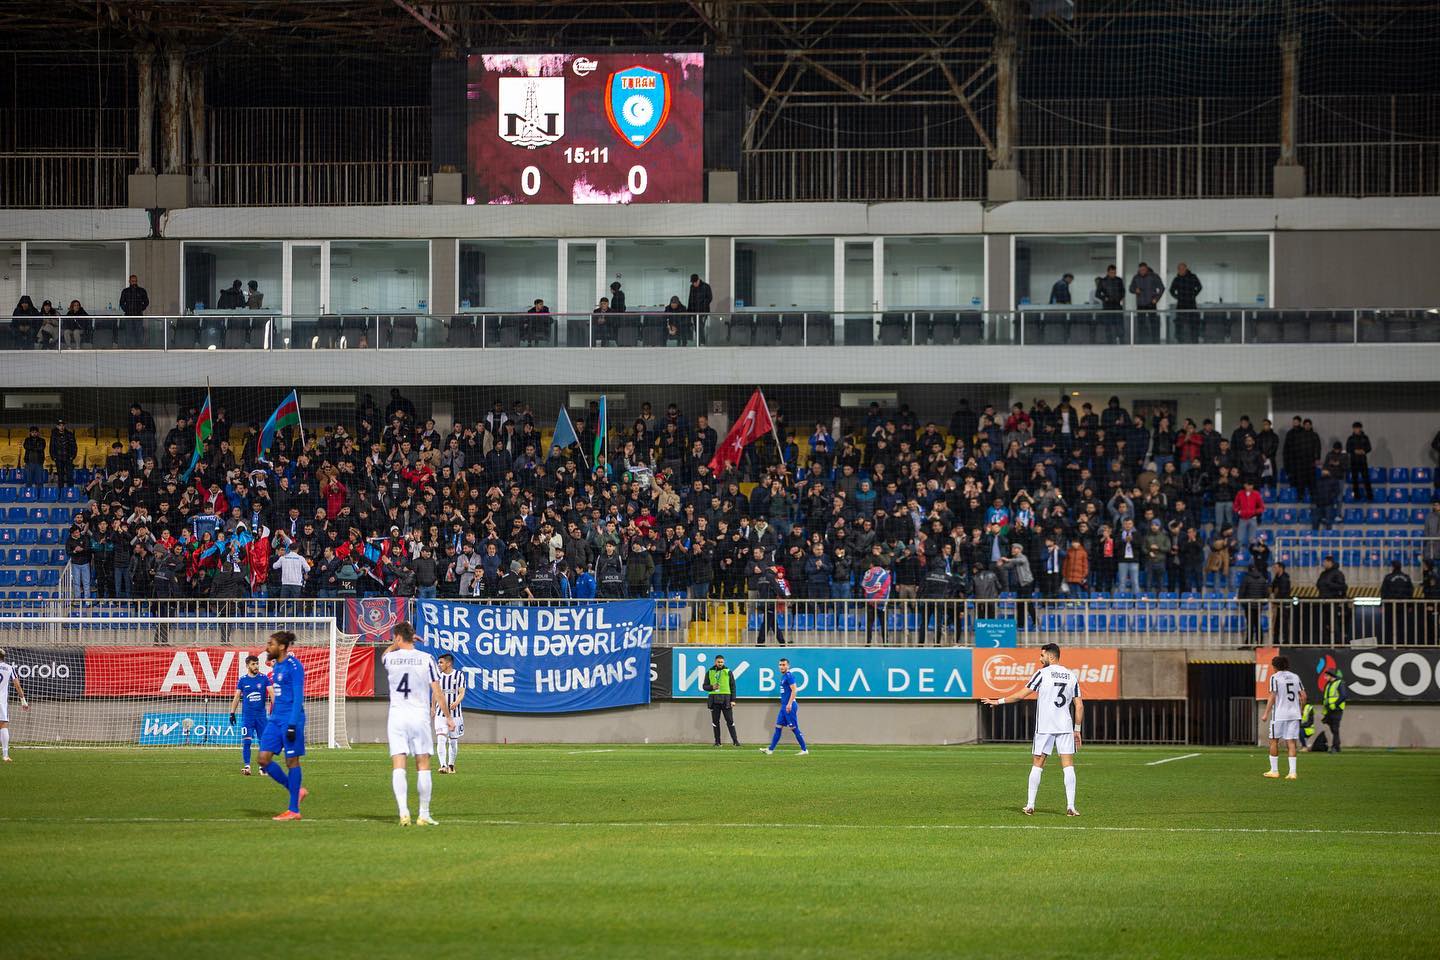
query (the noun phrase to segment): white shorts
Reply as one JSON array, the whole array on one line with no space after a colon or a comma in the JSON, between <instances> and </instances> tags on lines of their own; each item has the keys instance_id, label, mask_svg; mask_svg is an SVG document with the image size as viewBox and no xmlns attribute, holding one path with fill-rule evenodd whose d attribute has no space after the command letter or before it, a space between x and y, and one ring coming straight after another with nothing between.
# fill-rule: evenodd
<instances>
[{"instance_id":1,"label":"white shorts","mask_svg":"<svg viewBox=\"0 0 1440 960\"><path fill-rule=\"evenodd\" d=\"M1300 720L1272 720L1269 724L1270 729L1269 738L1277 740L1300 740Z\"/></svg>"},{"instance_id":2,"label":"white shorts","mask_svg":"<svg viewBox=\"0 0 1440 960\"><path fill-rule=\"evenodd\" d=\"M434 752L434 743L432 730L423 713L398 713L392 710L389 717L388 726L389 753L393 756L403 754L418 756L429 755Z\"/></svg>"},{"instance_id":3,"label":"white shorts","mask_svg":"<svg viewBox=\"0 0 1440 960\"><path fill-rule=\"evenodd\" d=\"M463 737L464 727L463 712L455 718L455 726L453 730L448 729L445 715L437 714L434 719L434 731L437 738L448 736L451 740L457 740Z\"/></svg>"},{"instance_id":4,"label":"white shorts","mask_svg":"<svg viewBox=\"0 0 1440 960\"><path fill-rule=\"evenodd\" d=\"M8 702L4 700L0 700L0 722L8 722L9 719L8 714Z\"/></svg>"},{"instance_id":5,"label":"white shorts","mask_svg":"<svg viewBox=\"0 0 1440 960\"><path fill-rule=\"evenodd\" d=\"M1050 734L1036 733L1034 739L1032 753L1036 756L1049 756L1053 751L1063 755L1073 755L1075 751L1074 733Z\"/></svg>"}]
</instances>

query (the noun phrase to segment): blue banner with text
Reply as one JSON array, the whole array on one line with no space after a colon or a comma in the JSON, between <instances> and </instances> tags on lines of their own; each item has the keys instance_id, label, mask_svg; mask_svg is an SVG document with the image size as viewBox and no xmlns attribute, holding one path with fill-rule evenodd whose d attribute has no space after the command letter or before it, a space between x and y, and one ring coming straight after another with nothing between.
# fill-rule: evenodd
<instances>
[{"instance_id":1,"label":"blue banner with text","mask_svg":"<svg viewBox=\"0 0 1440 960\"><path fill-rule=\"evenodd\" d=\"M708 695L703 689L704 674L719 654L734 676L737 695L744 698L778 698L778 660L788 658L791 672L796 675L799 696L817 699L901 699L908 700L961 699L972 698L972 649L958 647L926 649L805 647L766 648L685 646L672 649L672 695L676 698L702 698Z\"/></svg>"},{"instance_id":2,"label":"blue banner with text","mask_svg":"<svg viewBox=\"0 0 1440 960\"><path fill-rule=\"evenodd\" d=\"M565 713L650 703L650 654L655 622L655 602L646 600L559 606L483 605L419 599L415 624L418 647L437 656L450 653L466 680L465 708L498 712Z\"/></svg>"}]
</instances>

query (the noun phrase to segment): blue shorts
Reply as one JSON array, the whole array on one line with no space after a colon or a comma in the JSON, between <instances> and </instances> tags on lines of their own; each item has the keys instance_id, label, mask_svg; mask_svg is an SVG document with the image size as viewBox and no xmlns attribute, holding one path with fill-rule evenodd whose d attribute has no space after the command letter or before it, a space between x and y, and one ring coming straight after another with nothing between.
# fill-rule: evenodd
<instances>
[{"instance_id":1,"label":"blue shorts","mask_svg":"<svg viewBox=\"0 0 1440 960\"><path fill-rule=\"evenodd\" d=\"M246 714L242 719L242 730L241 735L243 739L260 739L268 724L268 717L262 714L252 716Z\"/></svg>"},{"instance_id":2,"label":"blue shorts","mask_svg":"<svg viewBox=\"0 0 1440 960\"><path fill-rule=\"evenodd\" d=\"M293 743L286 740L287 723L277 721L272 715L260 739L260 750L272 754L283 754L287 757L297 757L305 755L305 726L304 721L297 725L296 738Z\"/></svg>"},{"instance_id":3,"label":"blue shorts","mask_svg":"<svg viewBox=\"0 0 1440 960\"><path fill-rule=\"evenodd\" d=\"M788 710L782 706L777 716L776 726L794 728L798 726L798 704Z\"/></svg>"}]
</instances>

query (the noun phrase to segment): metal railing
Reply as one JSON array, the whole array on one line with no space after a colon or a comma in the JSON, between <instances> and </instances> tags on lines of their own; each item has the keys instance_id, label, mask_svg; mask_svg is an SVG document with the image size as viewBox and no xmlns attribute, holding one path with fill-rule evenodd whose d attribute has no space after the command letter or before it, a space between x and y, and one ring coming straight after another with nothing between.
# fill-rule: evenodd
<instances>
[{"instance_id":1,"label":"metal railing","mask_svg":"<svg viewBox=\"0 0 1440 960\"><path fill-rule=\"evenodd\" d=\"M1335 555L1350 587L1377 587L1391 571L1391 561L1400 561L1403 570L1417 586L1421 583L1423 559L1440 562L1440 539L1406 535L1402 536L1353 536L1347 530L1310 535L1276 532L1273 547L1275 559L1285 563L1295 584L1312 584L1319 574L1324 556ZM1339 509L1351 508L1347 503Z\"/></svg>"},{"instance_id":2,"label":"metal railing","mask_svg":"<svg viewBox=\"0 0 1440 960\"><path fill-rule=\"evenodd\" d=\"M1440 601L1317 600L1157 599L1082 598L1068 596L1044 599L936 600L892 598L882 604L856 599L657 599L655 643L663 645L706 644L828 646L974 646L980 620L1013 622L1019 645L1050 643L1086 647L1237 650L1262 646L1323 646L1361 644L1434 646L1440 643ZM4 611L53 617L82 616L112 619L117 630L135 628L127 622L138 617L253 618L334 617L344 630L346 598L293 599L63 599L4 601ZM452 597L465 602L545 604L593 601L528 600ZM414 600L406 602L409 615L414 616Z\"/></svg>"},{"instance_id":3,"label":"metal railing","mask_svg":"<svg viewBox=\"0 0 1440 960\"><path fill-rule=\"evenodd\" d=\"M468 312L445 316L407 311L293 315L247 310L210 310L183 316L58 318L58 332L32 317L24 330L14 322L0 329L0 350L49 349L193 350L644 347L659 348L884 346L1086 346L1440 343L1440 315L1424 309L1273 310L1208 307L1195 310L1108 311L1092 307L1026 307L1011 312L953 308L881 311L762 310L701 314L639 310L621 314Z\"/></svg>"}]
</instances>

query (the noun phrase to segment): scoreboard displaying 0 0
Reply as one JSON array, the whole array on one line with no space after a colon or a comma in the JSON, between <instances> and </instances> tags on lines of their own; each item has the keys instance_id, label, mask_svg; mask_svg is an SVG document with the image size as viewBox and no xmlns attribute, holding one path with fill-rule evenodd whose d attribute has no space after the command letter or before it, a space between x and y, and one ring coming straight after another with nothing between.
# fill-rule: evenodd
<instances>
[{"instance_id":1,"label":"scoreboard displaying 0 0","mask_svg":"<svg viewBox=\"0 0 1440 960\"><path fill-rule=\"evenodd\" d=\"M703 199L703 53L633 53L611 52L588 54L476 54L469 56L466 87L469 176L468 202L491 204L537 203L541 204L699 202Z\"/></svg>"}]
</instances>

